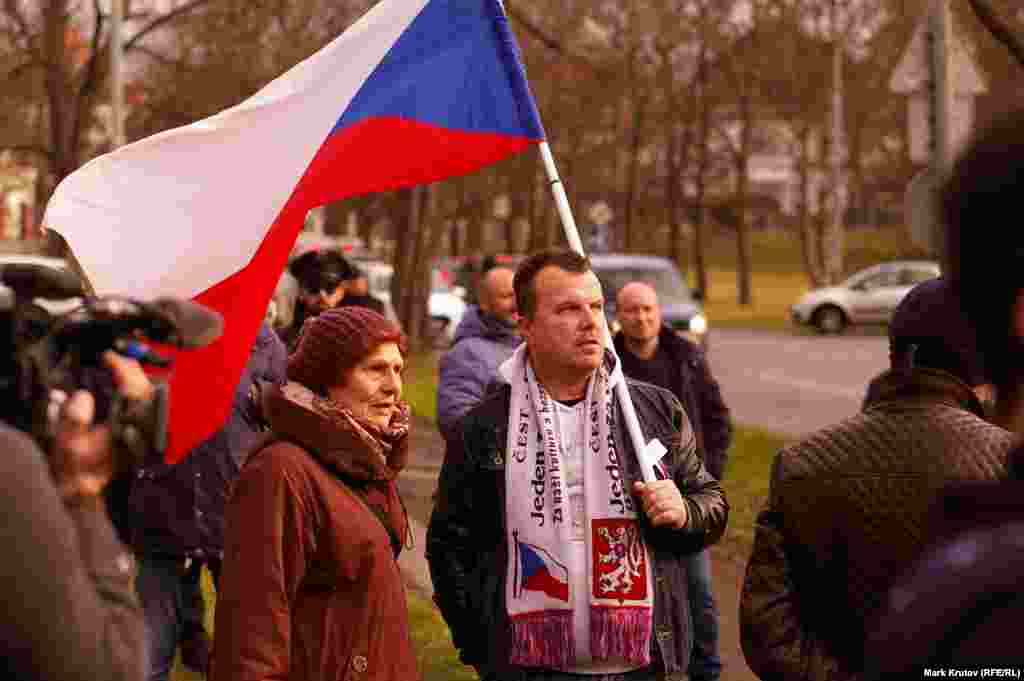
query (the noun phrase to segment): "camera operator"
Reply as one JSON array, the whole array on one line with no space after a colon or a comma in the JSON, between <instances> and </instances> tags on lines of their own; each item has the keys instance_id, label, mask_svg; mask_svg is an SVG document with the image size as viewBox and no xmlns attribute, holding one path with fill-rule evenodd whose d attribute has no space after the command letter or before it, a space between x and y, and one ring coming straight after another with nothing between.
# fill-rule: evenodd
<instances>
[{"instance_id":1,"label":"camera operator","mask_svg":"<svg viewBox=\"0 0 1024 681\"><path fill-rule=\"evenodd\" d=\"M105 511L102 493L115 469L110 428L106 425L94 425L95 399L88 391L76 391L61 407L52 451L45 455L31 437L5 424L0 424L0 478L6 487L0 495L0 543L7 554L0 562L0 601L5 606L0 618L0 669L4 679L59 681L71 680L94 681L142 679L146 666L145 651L146 639L141 611L133 587L135 568L132 557L118 541ZM153 397L156 390L137 362L108 351L102 359L130 408L143 408Z\"/></svg>"}]
</instances>

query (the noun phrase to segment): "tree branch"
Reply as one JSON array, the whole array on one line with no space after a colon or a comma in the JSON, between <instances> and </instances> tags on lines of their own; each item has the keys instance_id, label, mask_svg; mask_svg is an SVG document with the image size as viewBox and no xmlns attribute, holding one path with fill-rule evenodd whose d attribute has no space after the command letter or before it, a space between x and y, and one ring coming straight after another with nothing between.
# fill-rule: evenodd
<instances>
[{"instance_id":1,"label":"tree branch","mask_svg":"<svg viewBox=\"0 0 1024 681\"><path fill-rule=\"evenodd\" d=\"M1024 38L1014 32L996 13L990 0L968 0L969 4L977 17L986 29L1008 50L1021 66L1024 66Z\"/></svg>"},{"instance_id":2,"label":"tree branch","mask_svg":"<svg viewBox=\"0 0 1024 681\"><path fill-rule=\"evenodd\" d=\"M39 68L44 66L44 62L40 61L41 60L30 59L15 66L11 69L3 76L3 80L10 82L19 77L27 71L33 68Z\"/></svg>"},{"instance_id":3,"label":"tree branch","mask_svg":"<svg viewBox=\"0 0 1024 681\"><path fill-rule=\"evenodd\" d=\"M136 48L140 40L150 33L164 25L204 5L208 4L211 0L190 0L190 1L160 16L152 21L142 28L124 44L124 50L127 51Z\"/></svg>"},{"instance_id":4,"label":"tree branch","mask_svg":"<svg viewBox=\"0 0 1024 681\"><path fill-rule=\"evenodd\" d=\"M30 32L27 20L18 7L17 0L4 0L3 8L4 12L12 19L20 30L23 37L28 37Z\"/></svg>"},{"instance_id":5,"label":"tree branch","mask_svg":"<svg viewBox=\"0 0 1024 681\"><path fill-rule=\"evenodd\" d=\"M573 51L560 40L548 33L517 6L506 0L503 5L509 17L521 25L528 32L550 49L585 67L598 75L604 74L607 70L594 63L589 59Z\"/></svg>"},{"instance_id":6,"label":"tree branch","mask_svg":"<svg viewBox=\"0 0 1024 681\"><path fill-rule=\"evenodd\" d=\"M185 60L169 57L154 50L144 45L137 45L135 48L138 52L149 57L154 60L168 66L180 66L185 64Z\"/></svg>"},{"instance_id":7,"label":"tree branch","mask_svg":"<svg viewBox=\"0 0 1024 681\"><path fill-rule=\"evenodd\" d=\"M100 43L104 19L99 2L99 0L94 0L94 7L96 15L96 19L88 63L86 67L86 74L77 97L78 102L75 110L72 137L72 143L76 149L80 141L83 121L85 117L86 101L95 89L97 77L98 61L100 57Z\"/></svg>"}]
</instances>

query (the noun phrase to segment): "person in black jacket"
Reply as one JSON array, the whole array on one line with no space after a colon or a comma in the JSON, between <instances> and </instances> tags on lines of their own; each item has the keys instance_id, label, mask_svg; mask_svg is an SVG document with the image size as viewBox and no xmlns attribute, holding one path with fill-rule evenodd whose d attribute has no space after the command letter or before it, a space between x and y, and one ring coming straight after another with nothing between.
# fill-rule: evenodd
<instances>
[{"instance_id":1,"label":"person in black jacket","mask_svg":"<svg viewBox=\"0 0 1024 681\"><path fill-rule=\"evenodd\" d=\"M356 270L348 260L338 250L308 251L296 258L288 265L288 272L298 281L299 289L291 325L278 331L288 350L292 351L297 345L303 324L307 318L340 305L346 296L349 282L356 276Z\"/></svg>"},{"instance_id":2,"label":"person in black jacket","mask_svg":"<svg viewBox=\"0 0 1024 681\"><path fill-rule=\"evenodd\" d=\"M352 306L359 306L368 308L387 318L387 311L383 301L372 295L369 290L369 280L367 274L357 266L353 266L350 277L345 283L345 294L337 307Z\"/></svg>"},{"instance_id":3,"label":"person in black jacket","mask_svg":"<svg viewBox=\"0 0 1024 681\"><path fill-rule=\"evenodd\" d=\"M265 323L259 330L236 390L231 412L223 427L196 447L179 463L171 465L158 461L137 471L128 496L125 534L136 552L140 566L137 589L145 611L150 641L150 681L167 681L177 648L181 644L183 663L199 672L207 668L210 643L203 622L203 602L199 581L201 567L206 566L217 584L224 547L224 514L228 492L251 448L263 437L262 419L255 400L258 382L283 384L286 380L287 353L281 341Z\"/></svg>"},{"instance_id":4,"label":"person in black jacket","mask_svg":"<svg viewBox=\"0 0 1024 681\"><path fill-rule=\"evenodd\" d=\"M64 405L54 449L45 454L28 435L0 423L0 479L5 485L0 497L0 541L8 553L0 563L0 678L16 681L89 681L97 679L141 681L145 667L145 639L142 613L131 585L136 571L132 557L119 542L107 516L102 494L114 470L109 426L93 424L96 403L90 392L78 391ZM129 404L140 406L152 399L155 389L136 362L108 352L104 360ZM5 401L4 410L14 406Z\"/></svg>"},{"instance_id":5,"label":"person in black jacket","mask_svg":"<svg viewBox=\"0 0 1024 681\"><path fill-rule=\"evenodd\" d=\"M708 473L697 453L694 432L678 401L667 390L625 379L615 356L605 346L606 325L600 284L585 257L572 251L546 251L525 259L513 280L523 343L500 370L507 383L492 391L458 423L458 434L449 440L427 537L427 557L438 603L463 662L473 666L486 681L569 681L584 673L589 681L647 681L686 673L692 641L685 574L687 557L722 537L729 509L719 483ZM636 452L625 428L618 392L623 383L630 394L642 435L665 446ZM641 474L645 466L654 469L654 479Z\"/></svg>"},{"instance_id":6,"label":"person in black jacket","mask_svg":"<svg viewBox=\"0 0 1024 681\"><path fill-rule=\"evenodd\" d=\"M663 325L656 290L644 282L629 282L618 292L615 309L622 329L614 336L614 344L626 376L667 389L679 399L696 435L697 448L709 473L722 481L732 434L730 414L700 347ZM688 564L690 606L694 624L694 644L688 673L692 681L715 681L721 677L722 662L719 654L718 615L712 584L710 554L706 550L693 554Z\"/></svg>"}]
</instances>

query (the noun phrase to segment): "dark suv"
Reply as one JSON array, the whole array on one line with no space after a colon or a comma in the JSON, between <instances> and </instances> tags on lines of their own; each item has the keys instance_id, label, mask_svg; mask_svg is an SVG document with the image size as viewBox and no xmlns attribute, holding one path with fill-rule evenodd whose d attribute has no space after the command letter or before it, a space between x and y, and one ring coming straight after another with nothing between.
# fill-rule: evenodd
<instances>
[{"instance_id":1,"label":"dark suv","mask_svg":"<svg viewBox=\"0 0 1024 681\"><path fill-rule=\"evenodd\" d=\"M618 293L625 284L634 281L644 282L652 286L657 293L664 323L671 327L679 334L695 342L703 349L707 350L707 322L701 303L701 292L690 289L681 273L670 259L656 256L616 254L596 254L589 256L594 271L601 283L606 302L606 315L613 334L619 327L615 313L615 302Z\"/></svg>"}]
</instances>

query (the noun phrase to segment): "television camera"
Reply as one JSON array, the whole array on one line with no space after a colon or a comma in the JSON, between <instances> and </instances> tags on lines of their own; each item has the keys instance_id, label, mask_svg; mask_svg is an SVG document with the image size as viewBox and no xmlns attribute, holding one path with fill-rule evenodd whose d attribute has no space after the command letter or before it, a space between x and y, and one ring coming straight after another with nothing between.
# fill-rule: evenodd
<instances>
[{"instance_id":1,"label":"television camera","mask_svg":"<svg viewBox=\"0 0 1024 681\"><path fill-rule=\"evenodd\" d=\"M168 405L166 389L157 389L154 399L144 405L133 404L119 393L112 374L102 362L102 355L110 349L152 367L170 367L172 360L149 344L157 344L184 349L203 347L217 339L223 330L223 318L214 311L187 300L163 298L147 302L123 297L86 295L81 278L70 271L32 264L12 264L4 266L0 279L13 293L13 306L0 311L0 342L9 345L0 356L0 417L14 427L32 435L47 452L53 444L55 417L61 398L81 389L92 392L96 405L95 423L106 423L111 428L116 472L127 472L166 450ZM81 299L83 304L60 316L52 315L34 301L41 298L51 300Z\"/></svg>"}]
</instances>

